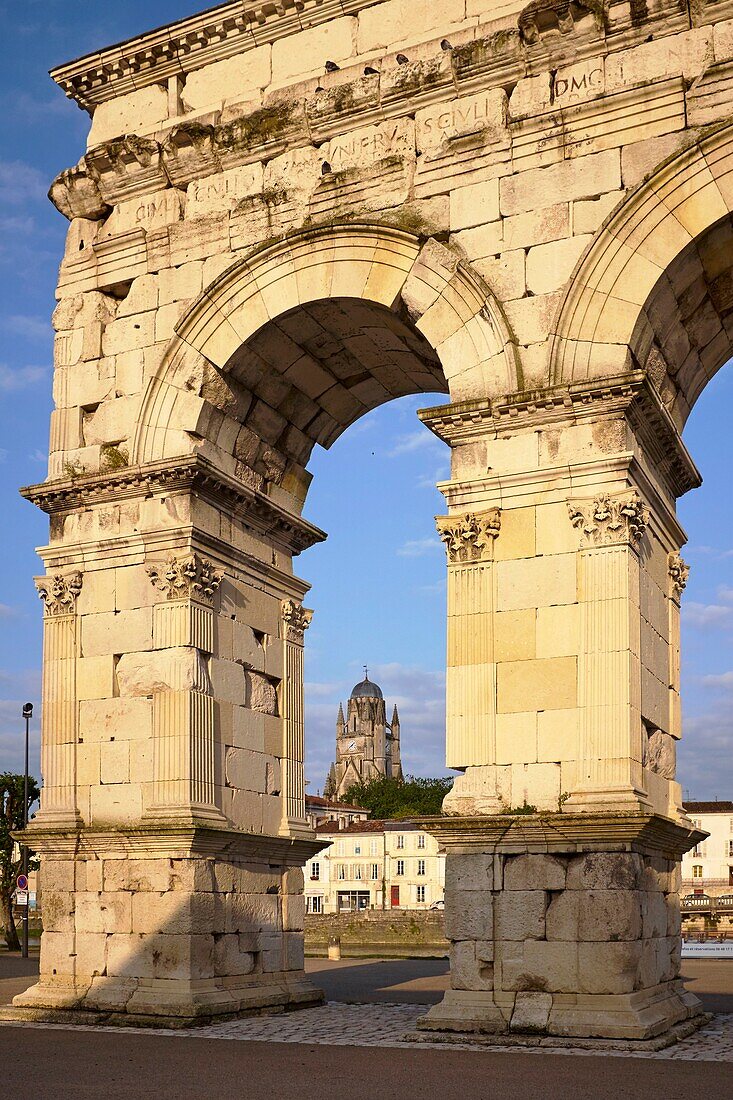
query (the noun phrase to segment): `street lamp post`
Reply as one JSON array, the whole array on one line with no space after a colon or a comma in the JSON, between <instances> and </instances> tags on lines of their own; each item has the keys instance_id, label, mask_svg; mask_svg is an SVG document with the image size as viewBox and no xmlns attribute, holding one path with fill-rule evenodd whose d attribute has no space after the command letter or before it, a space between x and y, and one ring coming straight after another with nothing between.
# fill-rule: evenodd
<instances>
[{"instance_id":1,"label":"street lamp post","mask_svg":"<svg viewBox=\"0 0 733 1100\"><path fill-rule=\"evenodd\" d=\"M24 778L24 808L23 819L24 831L28 826L29 753L29 730L30 720L33 714L33 703L24 703L21 716L25 719L25 755ZM22 958L28 958L29 952L29 891L26 891L26 904L24 908L22 920L23 929ZM22 863L23 873L27 882L29 865L28 846L24 843L22 847Z\"/></svg>"}]
</instances>

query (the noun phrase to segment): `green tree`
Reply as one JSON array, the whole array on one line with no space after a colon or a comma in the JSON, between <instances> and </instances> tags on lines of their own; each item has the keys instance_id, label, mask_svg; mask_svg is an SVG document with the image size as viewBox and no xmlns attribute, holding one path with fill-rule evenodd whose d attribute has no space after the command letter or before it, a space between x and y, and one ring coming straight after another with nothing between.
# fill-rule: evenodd
<instances>
[{"instance_id":1,"label":"green tree","mask_svg":"<svg viewBox=\"0 0 733 1100\"><path fill-rule=\"evenodd\" d=\"M402 819L415 817L439 815L442 811L442 801L453 785L453 778L423 778L408 776L404 780L382 777L352 785L345 793L343 801L371 811L372 819Z\"/></svg>"},{"instance_id":2,"label":"green tree","mask_svg":"<svg viewBox=\"0 0 733 1100\"><path fill-rule=\"evenodd\" d=\"M16 849L11 833L22 828L24 824L24 776L7 773L0 773L0 920L4 928L6 942L9 950L20 950L20 945L12 911L12 898L15 888L16 879L22 868L21 854ZM35 779L29 777L28 792L29 796L28 811L39 797L39 789ZM29 859L29 868L35 869L38 865Z\"/></svg>"}]
</instances>

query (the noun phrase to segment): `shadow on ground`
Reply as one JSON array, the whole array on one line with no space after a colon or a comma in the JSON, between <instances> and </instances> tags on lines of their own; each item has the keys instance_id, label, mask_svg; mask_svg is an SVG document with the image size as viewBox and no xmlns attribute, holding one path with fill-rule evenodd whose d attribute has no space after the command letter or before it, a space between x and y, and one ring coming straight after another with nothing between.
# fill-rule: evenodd
<instances>
[{"instance_id":1,"label":"shadow on ground","mask_svg":"<svg viewBox=\"0 0 733 1100\"><path fill-rule=\"evenodd\" d=\"M344 959L338 962L321 959L306 959L306 970L316 986L324 990L328 1000L345 1003L394 1003L430 1005L439 1002L448 986L449 961L440 959L392 959L386 960ZM682 975L687 987L699 997L706 1011L733 1013L733 960L683 960ZM0 957L0 1004L5 1004L36 981L38 970L38 954L26 960L17 955L1 952Z\"/></svg>"}]
</instances>

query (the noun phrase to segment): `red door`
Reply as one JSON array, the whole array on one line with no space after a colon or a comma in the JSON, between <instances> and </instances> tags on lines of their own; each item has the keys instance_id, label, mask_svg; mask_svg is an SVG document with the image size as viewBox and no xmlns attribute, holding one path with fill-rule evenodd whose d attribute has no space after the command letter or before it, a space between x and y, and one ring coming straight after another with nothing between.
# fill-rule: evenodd
<instances>
[{"instance_id":1,"label":"red door","mask_svg":"<svg viewBox=\"0 0 733 1100\"><path fill-rule=\"evenodd\" d=\"M391 890L391 908L398 908L400 905L400 887L392 885Z\"/></svg>"}]
</instances>

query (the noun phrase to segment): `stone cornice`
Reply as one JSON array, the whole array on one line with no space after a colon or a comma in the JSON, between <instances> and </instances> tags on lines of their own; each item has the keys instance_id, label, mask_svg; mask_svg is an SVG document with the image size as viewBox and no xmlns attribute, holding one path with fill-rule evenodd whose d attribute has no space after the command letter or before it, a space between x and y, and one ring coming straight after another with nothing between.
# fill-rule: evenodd
<instances>
[{"instance_id":1,"label":"stone cornice","mask_svg":"<svg viewBox=\"0 0 733 1100\"><path fill-rule=\"evenodd\" d=\"M701 475L683 443L679 433L656 391L643 372L636 371L622 377L564 385L487 400L445 405L419 411L418 415L422 422L451 448L486 436L487 430L499 432L509 427L514 431L601 417L625 415L655 467L676 498L703 483Z\"/></svg>"},{"instance_id":2,"label":"stone cornice","mask_svg":"<svg viewBox=\"0 0 733 1100\"><path fill-rule=\"evenodd\" d=\"M50 74L53 80L84 109L91 110L98 104L176 75L187 73L237 54L241 54L299 31L345 15L352 15L380 0L283 0L276 2L232 0L226 3L54 68Z\"/></svg>"},{"instance_id":3,"label":"stone cornice","mask_svg":"<svg viewBox=\"0 0 733 1100\"><path fill-rule=\"evenodd\" d=\"M45 857L70 858L84 851L137 855L143 853L182 858L194 856L225 856L267 862L281 862L297 868L332 842L313 839L268 836L205 823L169 821L162 816L136 825L126 825L124 829L81 827L73 829L32 822L26 831L17 831L17 838L24 838L34 849Z\"/></svg>"},{"instance_id":4,"label":"stone cornice","mask_svg":"<svg viewBox=\"0 0 733 1100\"><path fill-rule=\"evenodd\" d=\"M114 502L162 492L190 491L228 508L256 533L267 537L277 546L296 555L326 538L326 534L318 528L283 508L264 494L220 471L200 456L188 456L139 466L128 467L109 472L47 482L21 489L21 495L50 515L64 514L96 504Z\"/></svg>"},{"instance_id":5,"label":"stone cornice","mask_svg":"<svg viewBox=\"0 0 733 1100\"><path fill-rule=\"evenodd\" d=\"M250 50L336 18L353 15L376 4L380 0L280 0L279 4L235 0L53 68L50 75L59 86L84 109L91 111L98 104ZM503 86L512 71L515 79L553 66L559 60L574 63L592 56L626 48L646 40L652 29L655 38L689 29L689 19L678 0L666 0L640 24L628 13L628 0L608 0L612 18L608 26L590 26L589 20L571 21L560 36L550 26L533 28L527 13L517 14L515 28L492 32L490 12L478 29L484 34L455 48L440 85L463 86L467 92L481 86ZM727 10L700 17L706 24L727 17Z\"/></svg>"},{"instance_id":6,"label":"stone cornice","mask_svg":"<svg viewBox=\"0 0 733 1100\"><path fill-rule=\"evenodd\" d=\"M441 849L450 851L478 849L489 852L500 848L502 853L617 850L657 852L667 858L676 860L706 838L706 833L655 814L621 813L563 813L516 815L505 814L467 817L440 816L420 819L418 824L438 840Z\"/></svg>"}]
</instances>

